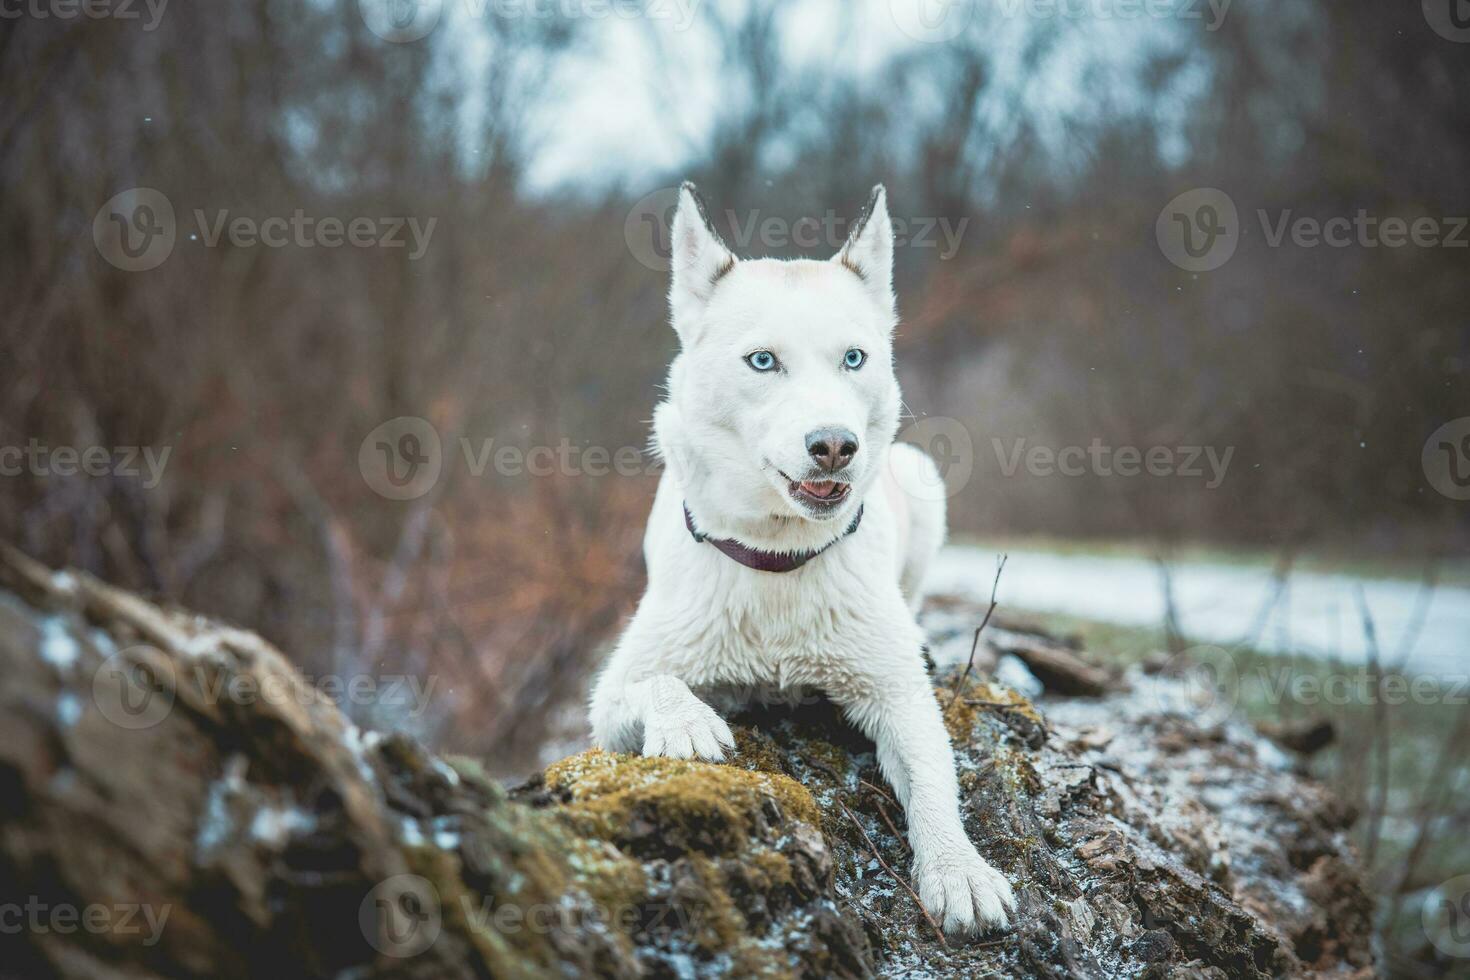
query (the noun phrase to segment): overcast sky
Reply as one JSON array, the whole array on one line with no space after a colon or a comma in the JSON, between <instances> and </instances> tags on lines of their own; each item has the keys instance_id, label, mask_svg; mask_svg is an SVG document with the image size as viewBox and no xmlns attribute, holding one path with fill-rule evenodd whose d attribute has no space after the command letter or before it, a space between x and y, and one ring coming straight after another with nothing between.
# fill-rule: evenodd
<instances>
[{"instance_id":1,"label":"overcast sky","mask_svg":"<svg viewBox=\"0 0 1470 980\"><path fill-rule=\"evenodd\" d=\"M1001 124L1024 113L1054 149L1065 152L1068 119L1084 119L1104 92L1114 110L1149 106L1177 125L1193 91L1204 92L1206 79L1187 74L1176 97L1149 101L1131 80L1141 57L1147 51L1196 43L1212 15L1203 2L1180 0L1179 17L1122 19L1109 13L1111 0L1070 0L1066 13L1042 0L791 0L780 9L782 42L788 63L836 75L873 76L896 55L937 51L961 30L989 53L994 85L982 111ZM608 12L600 0L447 0L435 39L457 50L458 71L474 74L489 55L482 33L484 19L526 9L533 3L567 5L540 9L589 10L583 43L556 63L547 110L532 118L536 147L526 179L533 192L568 185L592 187L657 180L678 172L687 159L696 159L728 88L721 86L717 50L703 17L705 0L648 0L654 15L636 20ZM1055 43L1037 71L1023 74L1019 61L1022 44L1032 31L1055 32ZM485 92L485 86L466 85L467 92Z\"/></svg>"}]
</instances>

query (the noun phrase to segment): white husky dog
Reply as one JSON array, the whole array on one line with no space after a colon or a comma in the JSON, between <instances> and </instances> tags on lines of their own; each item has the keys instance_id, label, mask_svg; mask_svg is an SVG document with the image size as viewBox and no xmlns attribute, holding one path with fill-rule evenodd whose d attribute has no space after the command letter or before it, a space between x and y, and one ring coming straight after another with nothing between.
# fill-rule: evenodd
<instances>
[{"instance_id":1,"label":"white husky dog","mask_svg":"<svg viewBox=\"0 0 1470 980\"><path fill-rule=\"evenodd\" d=\"M939 485L933 462L913 446L893 443L900 416L900 392L893 369L891 337L897 321L892 283L893 229L880 185L839 253L828 261L737 260L713 231L693 186L683 185L672 226L671 320L682 346L670 369L667 398L654 412L654 443L666 463L644 538L649 586L591 696L593 739L606 750L719 761L734 739L711 702L729 710L741 693L821 691L876 744L879 765L906 810L918 892L948 932L964 935L1004 923L1014 901L1010 884L976 851L962 824L952 749L920 650L925 639L916 621L923 576L945 534L943 494L910 495L901 488Z\"/></svg>"}]
</instances>

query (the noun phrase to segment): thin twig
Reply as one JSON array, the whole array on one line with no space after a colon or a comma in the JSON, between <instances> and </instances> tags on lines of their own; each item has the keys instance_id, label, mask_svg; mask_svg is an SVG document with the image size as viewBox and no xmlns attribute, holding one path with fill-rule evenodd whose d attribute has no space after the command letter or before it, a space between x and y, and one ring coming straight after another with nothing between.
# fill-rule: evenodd
<instances>
[{"instance_id":1,"label":"thin twig","mask_svg":"<svg viewBox=\"0 0 1470 980\"><path fill-rule=\"evenodd\" d=\"M1404 895L1420 863L1434 839L1433 830L1436 816L1448 807L1452 773L1460 756L1460 748L1470 736L1470 708L1464 708L1461 713L1458 723L1442 745L1436 762L1420 797L1420 812L1414 840L1403 860L1403 872L1393 894L1390 915L1397 915Z\"/></svg>"},{"instance_id":2,"label":"thin twig","mask_svg":"<svg viewBox=\"0 0 1470 980\"><path fill-rule=\"evenodd\" d=\"M1162 595L1164 602L1164 616L1163 627L1165 635L1166 648L1171 655L1177 655L1185 650L1185 643L1179 620L1173 585L1172 574L1168 560L1163 553L1159 551L1154 559L1159 571Z\"/></svg>"},{"instance_id":3,"label":"thin twig","mask_svg":"<svg viewBox=\"0 0 1470 980\"><path fill-rule=\"evenodd\" d=\"M836 803L855 825L882 868L901 885L909 893L937 936L941 945L947 949L948 945L942 930L911 885L894 871L884 859L876 846L860 822L840 800Z\"/></svg>"},{"instance_id":4,"label":"thin twig","mask_svg":"<svg viewBox=\"0 0 1470 980\"><path fill-rule=\"evenodd\" d=\"M879 814L885 824L893 835L905 849L911 854L912 850L905 837L898 830L889 815L880 798L877 804ZM875 789L869 784L864 784L869 786L870 789Z\"/></svg>"},{"instance_id":5,"label":"thin twig","mask_svg":"<svg viewBox=\"0 0 1470 980\"><path fill-rule=\"evenodd\" d=\"M951 706L958 696L959 691L972 672L976 653L982 632L989 621L997 605L997 591L1000 578L1008 558L1008 554L1002 554L997 563L997 570L993 582L989 605L980 625L976 629L966 668L962 674L956 679L951 692Z\"/></svg>"},{"instance_id":6,"label":"thin twig","mask_svg":"<svg viewBox=\"0 0 1470 980\"><path fill-rule=\"evenodd\" d=\"M968 677L972 670L975 657L983 626L977 627L974 633L970 652L965 671L955 679L951 692L951 705L958 694L959 688Z\"/></svg>"},{"instance_id":7,"label":"thin twig","mask_svg":"<svg viewBox=\"0 0 1470 980\"><path fill-rule=\"evenodd\" d=\"M1357 595L1362 618L1370 672L1374 686L1372 743L1377 764L1377 783L1374 803L1368 823L1366 849L1366 865L1373 868L1379 841L1382 824L1386 814L1390 769L1388 731L1385 700L1381 695L1383 672L1375 625L1368 607L1363 589L1359 585Z\"/></svg>"},{"instance_id":8,"label":"thin twig","mask_svg":"<svg viewBox=\"0 0 1470 980\"><path fill-rule=\"evenodd\" d=\"M876 793L898 806L897 801L886 791L882 788L865 780L860 778L858 783Z\"/></svg>"},{"instance_id":9,"label":"thin twig","mask_svg":"<svg viewBox=\"0 0 1470 980\"><path fill-rule=\"evenodd\" d=\"M989 948L1006 944L1010 942L1015 938L1015 933L992 940L983 942L976 942L968 944L967 948L972 949L978 949Z\"/></svg>"},{"instance_id":10,"label":"thin twig","mask_svg":"<svg viewBox=\"0 0 1470 980\"><path fill-rule=\"evenodd\" d=\"M1426 565L1419 590L1416 595L1415 606L1401 639L1395 670L1402 673L1412 652L1424 623L1430 604L1438 583L1439 565L1439 556L1432 556Z\"/></svg>"},{"instance_id":11,"label":"thin twig","mask_svg":"<svg viewBox=\"0 0 1470 980\"><path fill-rule=\"evenodd\" d=\"M1276 607L1280 602L1288 583L1295 559L1294 545L1289 543L1278 555L1273 568L1271 580L1272 586L1267 598L1258 611L1249 630L1235 645L1236 649L1255 647Z\"/></svg>"}]
</instances>

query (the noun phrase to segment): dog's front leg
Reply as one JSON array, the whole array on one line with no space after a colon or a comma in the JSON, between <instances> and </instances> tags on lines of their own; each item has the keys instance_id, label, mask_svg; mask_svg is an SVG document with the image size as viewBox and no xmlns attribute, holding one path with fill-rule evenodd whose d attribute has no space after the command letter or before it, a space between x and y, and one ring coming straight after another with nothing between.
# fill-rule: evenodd
<instances>
[{"instance_id":1,"label":"dog's front leg","mask_svg":"<svg viewBox=\"0 0 1470 980\"><path fill-rule=\"evenodd\" d=\"M879 765L906 811L914 859L913 876L923 903L951 934L970 935L984 928L1004 925L1015 900L1009 882L980 855L967 836L959 812L958 786L952 749L932 687L915 650L911 669L902 669L902 678L887 677L859 686L859 693L837 698L852 721L876 743Z\"/></svg>"},{"instance_id":2,"label":"dog's front leg","mask_svg":"<svg viewBox=\"0 0 1470 980\"><path fill-rule=\"evenodd\" d=\"M649 645L635 618L594 687L590 708L593 741L602 749L615 752L641 751L643 755L682 758L698 757L711 761L723 761L724 749L735 745L728 724L676 675L658 670L658 648Z\"/></svg>"}]
</instances>

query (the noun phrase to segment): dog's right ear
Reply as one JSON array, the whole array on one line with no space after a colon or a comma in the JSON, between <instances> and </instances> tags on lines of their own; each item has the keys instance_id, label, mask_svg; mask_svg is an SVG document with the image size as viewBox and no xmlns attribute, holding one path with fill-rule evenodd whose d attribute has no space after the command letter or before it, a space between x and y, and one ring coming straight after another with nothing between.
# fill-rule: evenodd
<instances>
[{"instance_id":1,"label":"dog's right ear","mask_svg":"<svg viewBox=\"0 0 1470 980\"><path fill-rule=\"evenodd\" d=\"M710 224L703 202L693 184L687 181L682 184L674 217L672 223L670 309L672 324L683 340L687 340L689 332L700 319L718 281L734 268L737 261Z\"/></svg>"},{"instance_id":2,"label":"dog's right ear","mask_svg":"<svg viewBox=\"0 0 1470 980\"><path fill-rule=\"evenodd\" d=\"M883 308L892 313L896 305L892 287L894 234L883 184L874 185L869 199L853 228L847 241L833 260L856 275L874 300Z\"/></svg>"}]
</instances>

